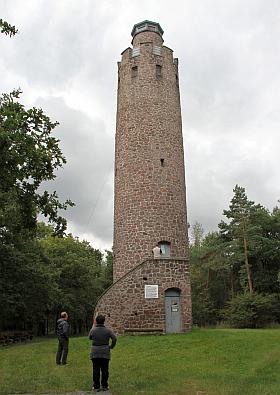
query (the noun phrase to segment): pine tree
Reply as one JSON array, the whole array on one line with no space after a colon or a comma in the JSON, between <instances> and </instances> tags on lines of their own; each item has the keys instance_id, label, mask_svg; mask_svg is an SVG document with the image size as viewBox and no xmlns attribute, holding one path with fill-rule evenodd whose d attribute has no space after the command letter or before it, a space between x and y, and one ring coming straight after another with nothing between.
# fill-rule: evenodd
<instances>
[{"instance_id":1,"label":"pine tree","mask_svg":"<svg viewBox=\"0 0 280 395\"><path fill-rule=\"evenodd\" d=\"M256 219L258 212L264 209L261 205L256 205L253 201L249 201L244 188L237 185L233 188L234 195L229 206L229 210L224 210L223 213L229 221L228 223L222 221L219 225L220 231L228 245L230 253L234 253L237 259L242 257L244 263L249 291L251 294L254 291L252 270L250 262L250 245L253 245L258 234L259 228Z\"/></svg>"}]
</instances>

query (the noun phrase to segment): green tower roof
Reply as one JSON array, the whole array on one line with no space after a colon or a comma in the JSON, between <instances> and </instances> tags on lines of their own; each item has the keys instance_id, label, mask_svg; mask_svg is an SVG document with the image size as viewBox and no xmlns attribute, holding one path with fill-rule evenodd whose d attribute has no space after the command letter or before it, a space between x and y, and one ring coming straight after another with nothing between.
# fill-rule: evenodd
<instances>
[{"instance_id":1,"label":"green tower roof","mask_svg":"<svg viewBox=\"0 0 280 395\"><path fill-rule=\"evenodd\" d=\"M136 24L135 24L133 28L131 34L133 38L137 33L139 33L145 31L153 31L158 33L162 36L164 32L159 23L147 20L144 21Z\"/></svg>"}]
</instances>

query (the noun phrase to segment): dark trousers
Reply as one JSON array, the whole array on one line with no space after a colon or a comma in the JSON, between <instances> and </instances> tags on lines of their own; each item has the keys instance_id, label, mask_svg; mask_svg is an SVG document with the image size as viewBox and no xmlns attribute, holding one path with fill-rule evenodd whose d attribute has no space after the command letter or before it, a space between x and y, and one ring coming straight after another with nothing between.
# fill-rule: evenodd
<instances>
[{"instance_id":1,"label":"dark trousers","mask_svg":"<svg viewBox=\"0 0 280 395\"><path fill-rule=\"evenodd\" d=\"M101 373L101 384L103 388L107 388L108 387L109 369L109 359L101 358L94 358L92 359L93 369L93 381L94 389L99 389L100 387L100 371Z\"/></svg>"},{"instance_id":2,"label":"dark trousers","mask_svg":"<svg viewBox=\"0 0 280 395\"><path fill-rule=\"evenodd\" d=\"M65 364L67 363L68 347L69 340L62 337L58 337L58 348L56 356L56 363L59 364Z\"/></svg>"}]
</instances>

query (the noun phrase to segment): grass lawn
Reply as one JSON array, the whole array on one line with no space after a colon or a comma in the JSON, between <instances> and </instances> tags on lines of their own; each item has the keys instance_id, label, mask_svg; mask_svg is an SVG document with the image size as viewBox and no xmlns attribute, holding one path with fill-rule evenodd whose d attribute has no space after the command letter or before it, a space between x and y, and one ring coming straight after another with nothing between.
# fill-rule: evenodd
<instances>
[{"instance_id":1,"label":"grass lawn","mask_svg":"<svg viewBox=\"0 0 280 395\"><path fill-rule=\"evenodd\" d=\"M250 330L213 329L201 330L197 329L188 334L164 335L165 336L119 337L117 345L113 351L110 366L110 387L113 395L134 395L138 394L161 395L195 395L200 392L204 395L280 395L280 329ZM53 339L34 341L30 343L0 348L0 394L33 393L61 393L79 391L89 391L92 385L91 376L91 362L88 358L90 343L86 337L70 338L68 366L55 366L55 359L57 340Z\"/></svg>"}]
</instances>

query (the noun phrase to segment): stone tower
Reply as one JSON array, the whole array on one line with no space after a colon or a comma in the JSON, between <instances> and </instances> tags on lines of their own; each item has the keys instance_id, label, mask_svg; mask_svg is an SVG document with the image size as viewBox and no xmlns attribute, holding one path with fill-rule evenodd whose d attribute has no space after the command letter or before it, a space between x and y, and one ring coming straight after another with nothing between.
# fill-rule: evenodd
<instances>
[{"instance_id":1,"label":"stone tower","mask_svg":"<svg viewBox=\"0 0 280 395\"><path fill-rule=\"evenodd\" d=\"M163 31L159 23L144 21L133 26L132 34L132 48L127 48L122 54L122 58L118 65L118 87L117 118L115 148L115 184L113 264L114 283L100 299L95 310L108 316L107 320L118 333L131 332L177 332L189 330L191 323L191 305L189 275L187 253L188 244L184 162L178 69L178 59L173 59L173 50L163 45ZM155 246L159 246L161 250L160 258L155 259L152 252Z\"/></svg>"}]
</instances>

